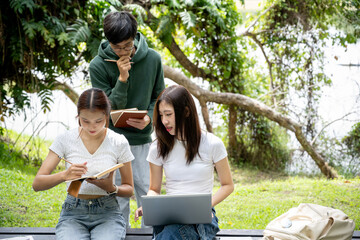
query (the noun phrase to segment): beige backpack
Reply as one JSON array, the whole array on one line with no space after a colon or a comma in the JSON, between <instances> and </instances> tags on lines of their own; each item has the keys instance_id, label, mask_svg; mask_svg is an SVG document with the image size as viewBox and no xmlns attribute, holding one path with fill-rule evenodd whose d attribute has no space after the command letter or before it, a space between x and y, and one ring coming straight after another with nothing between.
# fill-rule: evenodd
<instances>
[{"instance_id":1,"label":"beige backpack","mask_svg":"<svg viewBox=\"0 0 360 240\"><path fill-rule=\"evenodd\" d=\"M267 225L263 234L264 235L263 240L351 240L355 228L355 224L346 214L339 210L314 204L302 203L298 207L292 208L287 212L276 218Z\"/></svg>"}]
</instances>

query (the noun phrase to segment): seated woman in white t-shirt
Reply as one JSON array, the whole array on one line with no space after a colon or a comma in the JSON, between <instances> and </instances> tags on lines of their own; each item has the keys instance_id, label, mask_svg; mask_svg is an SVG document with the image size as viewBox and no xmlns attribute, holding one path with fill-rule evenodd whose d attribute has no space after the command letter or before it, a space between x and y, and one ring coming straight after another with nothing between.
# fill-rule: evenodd
<instances>
[{"instance_id":1,"label":"seated woman in white t-shirt","mask_svg":"<svg viewBox=\"0 0 360 240\"><path fill-rule=\"evenodd\" d=\"M195 104L191 95L186 88L179 85L167 87L160 95L154 107L154 125L157 138L152 144L147 159L150 163L150 187L147 195L160 195L163 172L164 171L166 179L166 194L171 195L176 194L199 193L212 193L213 188L214 170L215 166L220 182L221 186L217 192L212 196L212 207L213 207L222 201L232 193L234 187L225 147L221 140L211 133L204 132L200 128L198 117ZM153 237L157 239L213 239L219 230L217 217L213 208L213 219L211 224L200 224L190 225L174 224L154 227ZM143 215L141 206L135 213L135 221Z\"/></svg>"},{"instance_id":2,"label":"seated woman in white t-shirt","mask_svg":"<svg viewBox=\"0 0 360 240\"><path fill-rule=\"evenodd\" d=\"M106 177L101 179L88 179L82 183L78 196L68 194L63 205L56 231L56 239L61 240L70 239L99 239L114 240L125 239L126 231L126 224L115 196L130 197L133 193L133 182L131 162L134 158L128 142L124 136L108 129L111 106L109 100L104 91L96 88L92 88L83 92L79 98L77 106L79 123L79 127L67 131L57 137L50 147L48 155L42 164L33 182L33 190L38 191L46 190L66 181L78 178L85 174L90 175L100 172L118 163L125 164L120 168L121 180L121 186L114 185L114 171ZM63 158L67 161L65 170L52 174L53 171Z\"/></svg>"}]
</instances>

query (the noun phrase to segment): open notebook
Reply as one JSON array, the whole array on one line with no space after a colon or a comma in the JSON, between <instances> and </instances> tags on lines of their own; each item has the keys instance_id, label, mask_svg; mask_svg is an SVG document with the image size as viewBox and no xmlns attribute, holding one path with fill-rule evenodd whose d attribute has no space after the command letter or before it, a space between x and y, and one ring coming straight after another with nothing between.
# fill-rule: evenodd
<instances>
[{"instance_id":1,"label":"open notebook","mask_svg":"<svg viewBox=\"0 0 360 240\"><path fill-rule=\"evenodd\" d=\"M81 177L75 179L69 180L65 181L67 182L70 182L80 180L82 181L88 179L88 178L95 179L99 179L106 175L107 174L116 170L123 166L123 163L119 163L119 164L114 165L102 171L97 173L97 174L90 175L86 174Z\"/></svg>"},{"instance_id":2,"label":"open notebook","mask_svg":"<svg viewBox=\"0 0 360 240\"><path fill-rule=\"evenodd\" d=\"M69 194L75 197L77 197L81 187L82 182L87 179L89 178L93 179L97 179L101 178L107 174L118 169L123 166L124 166L123 163L119 163L100 172L94 175L84 175L81 177L76 179L65 181L67 182L71 182L67 190Z\"/></svg>"},{"instance_id":3,"label":"open notebook","mask_svg":"<svg viewBox=\"0 0 360 240\"><path fill-rule=\"evenodd\" d=\"M211 223L212 219L211 193L207 194L197 194L175 195L142 196L143 219L145 225L150 226L173 224L192 224Z\"/></svg>"}]
</instances>

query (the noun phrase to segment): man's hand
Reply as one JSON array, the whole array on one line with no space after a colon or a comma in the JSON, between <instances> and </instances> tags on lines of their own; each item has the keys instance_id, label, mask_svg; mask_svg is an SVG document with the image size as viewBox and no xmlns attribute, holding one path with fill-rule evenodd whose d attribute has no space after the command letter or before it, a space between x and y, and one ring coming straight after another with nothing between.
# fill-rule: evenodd
<instances>
[{"instance_id":1,"label":"man's hand","mask_svg":"<svg viewBox=\"0 0 360 240\"><path fill-rule=\"evenodd\" d=\"M143 214L142 206L140 207L135 211L134 218L135 222L140 219L138 218L144 215Z\"/></svg>"},{"instance_id":2,"label":"man's hand","mask_svg":"<svg viewBox=\"0 0 360 240\"><path fill-rule=\"evenodd\" d=\"M129 61L132 59L128 56L123 56L118 59L117 64L120 73L119 80L122 82L126 82L129 76L129 71L131 68L131 64L133 63Z\"/></svg>"},{"instance_id":3,"label":"man's hand","mask_svg":"<svg viewBox=\"0 0 360 240\"><path fill-rule=\"evenodd\" d=\"M129 118L126 122L126 123L135 128L142 130L148 125L151 121L150 117L147 115L145 115L143 119L131 118Z\"/></svg>"}]
</instances>

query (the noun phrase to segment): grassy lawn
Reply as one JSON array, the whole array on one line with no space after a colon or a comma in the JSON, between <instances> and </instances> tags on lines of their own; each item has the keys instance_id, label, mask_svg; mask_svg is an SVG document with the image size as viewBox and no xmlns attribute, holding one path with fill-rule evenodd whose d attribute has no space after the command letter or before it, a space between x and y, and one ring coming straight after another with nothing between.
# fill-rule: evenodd
<instances>
[{"instance_id":1,"label":"grassy lawn","mask_svg":"<svg viewBox=\"0 0 360 240\"><path fill-rule=\"evenodd\" d=\"M359 196L360 182L359 178L348 180L341 179L333 180L328 180L322 177L316 178L282 176L266 175L256 172L239 170L234 173L234 177L236 185L235 190L231 195L215 209L219 212L220 227L224 229L232 228L239 229L264 229L269 222L289 209L297 206L301 203L313 203L339 209L346 213L356 224L356 230L360 230L360 200Z\"/></svg>"},{"instance_id":2,"label":"grassy lawn","mask_svg":"<svg viewBox=\"0 0 360 240\"><path fill-rule=\"evenodd\" d=\"M233 175L235 186L234 192L223 202L216 207L221 229L263 229L273 219L293 207L297 206L301 203L313 203L340 209L356 222L356 230L360 230L360 199L359 195L360 183L360 178L329 180L322 177L312 177L288 176L277 173L263 173L257 170L239 169L233 168ZM40 192L33 192L31 185L37 170L39 166L33 166L18 157L16 153L8 151L6 144L0 141L0 227L55 227L60 213L62 203L66 196L65 184L61 184L51 190ZM131 227L140 227L140 223L135 223L132 219L137 203L132 199L131 204ZM220 186L216 181L214 191ZM43 143L45 150L50 143Z\"/></svg>"}]
</instances>

